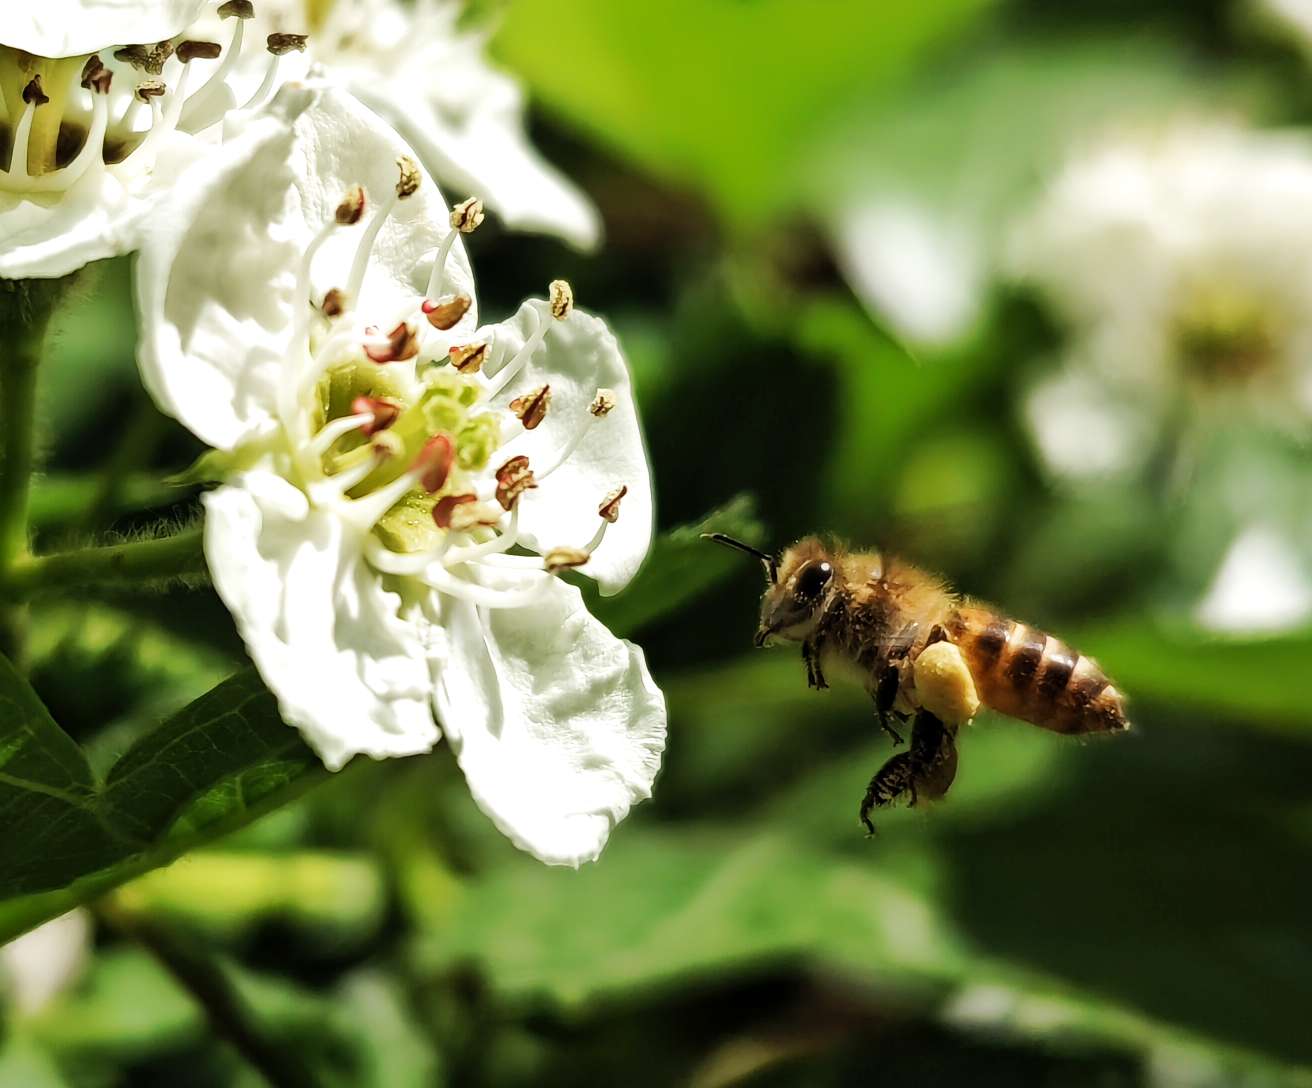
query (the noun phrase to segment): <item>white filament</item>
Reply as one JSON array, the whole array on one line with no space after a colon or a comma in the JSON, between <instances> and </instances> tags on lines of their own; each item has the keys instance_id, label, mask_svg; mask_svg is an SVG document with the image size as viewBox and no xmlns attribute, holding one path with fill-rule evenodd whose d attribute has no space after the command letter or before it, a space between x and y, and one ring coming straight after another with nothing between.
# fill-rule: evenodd
<instances>
[{"instance_id":1,"label":"white filament","mask_svg":"<svg viewBox=\"0 0 1312 1088\"><path fill-rule=\"evenodd\" d=\"M318 505L325 505L345 499L346 493L363 481L373 470L377 464L376 460L364 461L359 464L329 476L323 476L309 483L308 488L312 502Z\"/></svg>"},{"instance_id":2,"label":"white filament","mask_svg":"<svg viewBox=\"0 0 1312 1088\"><path fill-rule=\"evenodd\" d=\"M477 585L453 575L440 564L431 564L423 571L422 580L433 589L484 608L515 608L535 603L553 581L552 577L544 576L523 587L511 589L493 589Z\"/></svg>"},{"instance_id":3,"label":"white filament","mask_svg":"<svg viewBox=\"0 0 1312 1088\"><path fill-rule=\"evenodd\" d=\"M352 501L350 512L351 519L363 527L371 527L413 488L417 486L425 470L421 468L408 470L388 484L369 494Z\"/></svg>"},{"instance_id":4,"label":"white filament","mask_svg":"<svg viewBox=\"0 0 1312 1088\"><path fill-rule=\"evenodd\" d=\"M479 560L488 556L506 552L517 543L519 530L519 512L517 504L510 514L510 523L504 531L480 543L452 549L446 560L448 566Z\"/></svg>"},{"instance_id":5,"label":"white filament","mask_svg":"<svg viewBox=\"0 0 1312 1088\"><path fill-rule=\"evenodd\" d=\"M312 449L316 457L323 457L338 439L351 432L372 423L374 419L373 413L366 412L339 418L326 423L315 436L312 443Z\"/></svg>"},{"instance_id":6,"label":"white filament","mask_svg":"<svg viewBox=\"0 0 1312 1088\"><path fill-rule=\"evenodd\" d=\"M346 290L349 298L353 300L358 298L373 247L384 222L394 209L399 197L394 190L388 198L374 213L359 240L353 260Z\"/></svg>"},{"instance_id":7,"label":"white filament","mask_svg":"<svg viewBox=\"0 0 1312 1088\"><path fill-rule=\"evenodd\" d=\"M426 290L426 296L431 299L437 299L446 293L444 289L445 268L455 241L459 233L456 229L452 229L443 240L437 252L430 274Z\"/></svg>"},{"instance_id":8,"label":"white filament","mask_svg":"<svg viewBox=\"0 0 1312 1088\"><path fill-rule=\"evenodd\" d=\"M365 542L365 557L374 568L382 573L403 576L415 576L420 574L432 563L442 559L450 543L449 535L444 534L431 549L414 553L399 553L386 548L378 538L371 535Z\"/></svg>"},{"instance_id":9,"label":"white filament","mask_svg":"<svg viewBox=\"0 0 1312 1088\"><path fill-rule=\"evenodd\" d=\"M485 395L490 399L506 387L519 373L532 355L545 339L547 328L539 308L535 306L531 311L534 315L537 324L534 331L515 355L497 371L488 384Z\"/></svg>"},{"instance_id":10,"label":"white filament","mask_svg":"<svg viewBox=\"0 0 1312 1088\"><path fill-rule=\"evenodd\" d=\"M281 55L275 54L270 54L270 60L263 80L255 92L239 109L244 110L249 110L264 103L271 95L275 87L276 78L281 61Z\"/></svg>"},{"instance_id":11,"label":"white filament","mask_svg":"<svg viewBox=\"0 0 1312 1088\"><path fill-rule=\"evenodd\" d=\"M166 135L176 129L182 110L191 65L182 65L182 70L176 89L169 98L166 110L158 98L151 98L153 125L134 152L131 157L146 160L149 167L150 156L154 154L156 144Z\"/></svg>"},{"instance_id":12,"label":"white filament","mask_svg":"<svg viewBox=\"0 0 1312 1088\"><path fill-rule=\"evenodd\" d=\"M191 97L185 104L181 119L181 127L186 131L196 133L214 124L222 114L221 110L212 117L202 112L225 86L227 77L235 64L243 42L245 19L235 18L236 25L226 52L209 78Z\"/></svg>"},{"instance_id":13,"label":"white filament","mask_svg":"<svg viewBox=\"0 0 1312 1088\"><path fill-rule=\"evenodd\" d=\"M11 183L7 188L26 188L28 179L27 163L30 134L35 111L35 102L27 102L13 136L10 168L5 180Z\"/></svg>"}]
</instances>

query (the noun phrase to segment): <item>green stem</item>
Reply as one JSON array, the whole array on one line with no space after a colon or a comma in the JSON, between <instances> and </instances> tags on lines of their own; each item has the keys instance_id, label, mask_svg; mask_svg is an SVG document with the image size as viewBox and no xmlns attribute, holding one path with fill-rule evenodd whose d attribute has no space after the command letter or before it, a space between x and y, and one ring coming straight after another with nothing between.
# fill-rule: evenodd
<instances>
[{"instance_id":1,"label":"green stem","mask_svg":"<svg viewBox=\"0 0 1312 1088\"><path fill-rule=\"evenodd\" d=\"M127 909L112 895L101 904L99 914L116 929L135 940L152 955L196 1001L204 1011L216 1035L226 1041L275 1088L313 1088L315 1081L294 1050L278 1044L264 1029L255 1013L222 966L204 953L196 941L187 939L160 920Z\"/></svg>"},{"instance_id":2,"label":"green stem","mask_svg":"<svg viewBox=\"0 0 1312 1088\"><path fill-rule=\"evenodd\" d=\"M28 332L13 343L0 371L0 406L3 416L3 459L0 463L0 569L9 569L27 549L27 511L34 450L34 428L37 369L43 336L44 325L41 330Z\"/></svg>"},{"instance_id":3,"label":"green stem","mask_svg":"<svg viewBox=\"0 0 1312 1088\"><path fill-rule=\"evenodd\" d=\"M0 284L0 396L0 582L5 581L15 564L28 550L28 512L30 485L34 461L37 372L51 315L61 292L62 282L23 281ZM0 650L21 661L25 612L20 606L0 607Z\"/></svg>"},{"instance_id":4,"label":"green stem","mask_svg":"<svg viewBox=\"0 0 1312 1088\"><path fill-rule=\"evenodd\" d=\"M202 545L202 529L192 528L171 536L82 549L36 557L25 557L12 569L3 587L11 600L25 600L44 592L55 592L106 584L136 583L204 574L206 568Z\"/></svg>"}]
</instances>

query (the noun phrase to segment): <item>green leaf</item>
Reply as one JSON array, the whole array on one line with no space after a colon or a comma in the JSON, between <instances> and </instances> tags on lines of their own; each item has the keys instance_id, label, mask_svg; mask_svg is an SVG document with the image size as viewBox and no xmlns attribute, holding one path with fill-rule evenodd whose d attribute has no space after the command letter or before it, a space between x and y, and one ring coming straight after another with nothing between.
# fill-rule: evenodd
<instances>
[{"instance_id":1,"label":"green leaf","mask_svg":"<svg viewBox=\"0 0 1312 1088\"><path fill-rule=\"evenodd\" d=\"M1250 728L1296 731L1312 738L1312 705L1307 698L1306 671L1312 656L1312 633L1302 632L1271 638L1227 638L1180 625L1164 626L1146 617L1135 617L1088 630L1079 636L1078 646L1087 647L1130 700L1132 719L1136 700L1227 719Z\"/></svg>"},{"instance_id":2,"label":"green leaf","mask_svg":"<svg viewBox=\"0 0 1312 1088\"><path fill-rule=\"evenodd\" d=\"M132 845L106 823L97 808L98 788L81 748L52 720L33 691L8 660L0 657L0 825L5 829L0 842L0 886L6 897L59 885L132 851Z\"/></svg>"},{"instance_id":3,"label":"green leaf","mask_svg":"<svg viewBox=\"0 0 1312 1088\"><path fill-rule=\"evenodd\" d=\"M1049 1040L1060 1034L1151 1054L1197 1054L1234 1072L1270 1066L1259 1058L1165 1024L1124 1005L1035 972L1009 967L974 949L943 903L892 868L818 851L803 838L773 830L743 835L741 829L703 827L619 835L603 863L574 874L527 865L509 865L469 888L453 925L425 945L430 970L472 964L480 970L502 1002L518 1013L544 1006L575 1021L621 1002L649 1001L672 990L792 962L822 962L878 986L888 1004L922 1015L940 1014L978 1029L1005 1027L1012 1035ZM951 874L940 871L931 882L945 883Z\"/></svg>"},{"instance_id":4,"label":"green leaf","mask_svg":"<svg viewBox=\"0 0 1312 1088\"><path fill-rule=\"evenodd\" d=\"M95 781L79 747L53 723L25 682L5 663L0 679L4 699L3 750L8 754L0 774L0 814L7 828L0 844L0 899L12 901L0 906L0 942L135 876L168 863L190 849L285 803L325 777L321 765L296 732L281 722L275 702L252 669L231 678L185 708L133 746L114 764L103 786Z\"/></svg>"},{"instance_id":5,"label":"green leaf","mask_svg":"<svg viewBox=\"0 0 1312 1088\"><path fill-rule=\"evenodd\" d=\"M496 41L499 51L527 81L537 98L579 126L661 176L703 189L733 222L754 223L792 201L809 166L807 150L853 97L886 93L931 49L987 5L987 0L941 0L930 4L904 0L831 0L815 12L785 0L669 0L659 6L567 0L523 0L509 7Z\"/></svg>"},{"instance_id":6,"label":"green leaf","mask_svg":"<svg viewBox=\"0 0 1312 1088\"><path fill-rule=\"evenodd\" d=\"M851 301L822 296L807 304L791 332L798 350L830 360L839 386L836 450L841 453L820 482L828 509L860 511L867 521L878 516L871 506L889 493L906 460L906 450L916 448L934 420L960 408L986 377L988 358L980 353L943 356L927 362L912 357L872 324L868 316Z\"/></svg>"},{"instance_id":7,"label":"green leaf","mask_svg":"<svg viewBox=\"0 0 1312 1088\"><path fill-rule=\"evenodd\" d=\"M312 932L319 948L359 945L377 930L386 908L386 895L380 868L367 857L321 851L302 851L267 853L209 850L194 852L183 865L164 867L139 878L118 892L118 902L134 912L177 922L227 941L273 919Z\"/></svg>"},{"instance_id":8,"label":"green leaf","mask_svg":"<svg viewBox=\"0 0 1312 1088\"><path fill-rule=\"evenodd\" d=\"M721 532L758 545L763 538L763 529L755 515L755 503L749 495L739 495L694 524L680 526L658 536L647 559L638 575L622 593L612 597L601 597L590 582L583 583L590 610L618 635L629 636L651 622L678 611L702 595L720 580L741 569L743 558L700 538L703 533Z\"/></svg>"}]
</instances>

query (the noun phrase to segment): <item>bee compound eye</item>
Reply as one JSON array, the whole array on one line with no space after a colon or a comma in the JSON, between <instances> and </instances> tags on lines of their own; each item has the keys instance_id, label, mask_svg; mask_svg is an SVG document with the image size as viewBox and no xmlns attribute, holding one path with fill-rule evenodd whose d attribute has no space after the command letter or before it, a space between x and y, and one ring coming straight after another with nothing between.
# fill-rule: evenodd
<instances>
[{"instance_id":1,"label":"bee compound eye","mask_svg":"<svg viewBox=\"0 0 1312 1088\"><path fill-rule=\"evenodd\" d=\"M797 594L804 598L814 598L819 596L832 577L833 571L831 564L827 562L819 562L806 567L798 576L796 587Z\"/></svg>"}]
</instances>

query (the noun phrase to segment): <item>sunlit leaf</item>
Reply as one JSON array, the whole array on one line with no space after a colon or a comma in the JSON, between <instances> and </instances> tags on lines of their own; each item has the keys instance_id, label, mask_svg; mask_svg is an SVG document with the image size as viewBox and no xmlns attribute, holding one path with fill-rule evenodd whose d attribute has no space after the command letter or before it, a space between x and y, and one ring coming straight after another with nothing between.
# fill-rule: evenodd
<instances>
[{"instance_id":1,"label":"sunlit leaf","mask_svg":"<svg viewBox=\"0 0 1312 1088\"><path fill-rule=\"evenodd\" d=\"M859 0L833 0L815 12L781 0L676 0L659 6L590 3L585 0L523 0L510 6L496 42L499 51L529 83L538 100L562 113L574 124L661 175L704 189L735 222L754 222L794 198L809 161L805 150L855 95L887 92L929 50L987 6L987 0L946 0L926 5L903 0L874 4Z\"/></svg>"},{"instance_id":2,"label":"sunlit leaf","mask_svg":"<svg viewBox=\"0 0 1312 1088\"><path fill-rule=\"evenodd\" d=\"M4 750L9 754L0 773L0 807L7 824L0 846L0 898L13 900L0 906L0 939L14 935L133 876L157 867L223 831L244 825L323 779L321 764L296 733L282 723L274 700L252 669L231 678L188 706L130 748L113 766L103 786L95 781L79 748L50 719L29 687L6 663L0 676L5 703Z\"/></svg>"}]
</instances>

